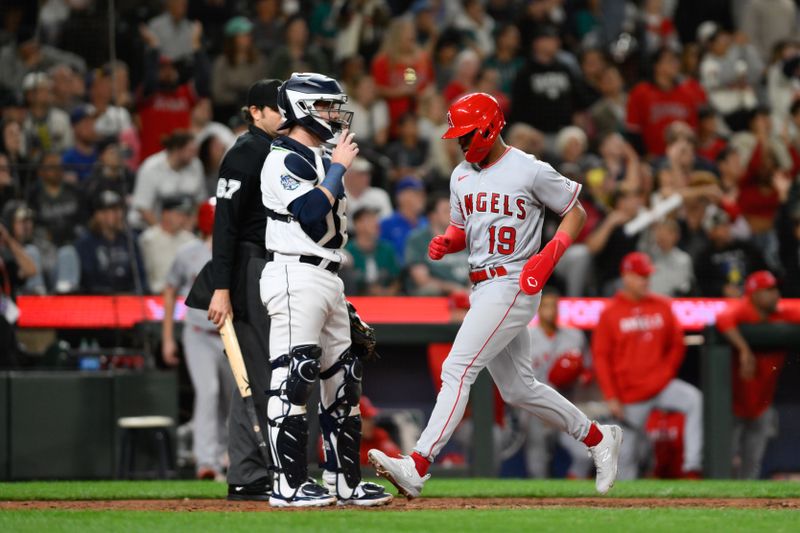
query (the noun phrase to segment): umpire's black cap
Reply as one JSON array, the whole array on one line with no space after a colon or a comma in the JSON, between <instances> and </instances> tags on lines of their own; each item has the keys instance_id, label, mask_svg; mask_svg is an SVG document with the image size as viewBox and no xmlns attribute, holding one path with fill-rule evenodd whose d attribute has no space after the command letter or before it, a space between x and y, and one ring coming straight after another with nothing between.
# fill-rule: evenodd
<instances>
[{"instance_id":1,"label":"umpire's black cap","mask_svg":"<svg viewBox=\"0 0 800 533\"><path fill-rule=\"evenodd\" d=\"M260 108L267 106L275 110L278 110L278 90L281 84L281 80L269 79L263 79L252 84L248 90L246 103L247 107L254 106Z\"/></svg>"}]
</instances>

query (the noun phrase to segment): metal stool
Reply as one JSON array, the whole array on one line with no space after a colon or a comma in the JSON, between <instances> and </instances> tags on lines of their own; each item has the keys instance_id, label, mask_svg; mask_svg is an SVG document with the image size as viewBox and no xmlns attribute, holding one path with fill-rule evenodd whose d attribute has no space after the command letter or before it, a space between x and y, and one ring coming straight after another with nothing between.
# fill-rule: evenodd
<instances>
[{"instance_id":1,"label":"metal stool","mask_svg":"<svg viewBox=\"0 0 800 533\"><path fill-rule=\"evenodd\" d=\"M175 470L172 442L169 431L174 425L173 418L162 416L138 416L134 417L123 417L118 419L117 424L121 431L121 450L117 476L121 479L132 479L135 471L135 460L137 435L141 433L150 433L158 454L158 479L166 479L169 473Z\"/></svg>"}]
</instances>

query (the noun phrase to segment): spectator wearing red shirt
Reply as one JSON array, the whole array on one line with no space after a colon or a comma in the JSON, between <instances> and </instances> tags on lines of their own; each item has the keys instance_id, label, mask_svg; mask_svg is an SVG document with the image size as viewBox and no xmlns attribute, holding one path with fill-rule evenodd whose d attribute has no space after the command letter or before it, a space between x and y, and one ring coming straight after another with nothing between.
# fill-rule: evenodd
<instances>
[{"instance_id":1,"label":"spectator wearing red shirt","mask_svg":"<svg viewBox=\"0 0 800 533\"><path fill-rule=\"evenodd\" d=\"M694 128L698 125L697 111L698 97L690 86L679 79L680 65L678 57L671 49L664 47L655 53L652 61L653 69L653 81L643 81L634 86L630 93L627 104L626 127L633 134L640 135L646 152L650 157L665 155L666 145L664 132L669 124L676 121L684 121Z\"/></svg>"},{"instance_id":2,"label":"spectator wearing red shirt","mask_svg":"<svg viewBox=\"0 0 800 533\"><path fill-rule=\"evenodd\" d=\"M389 108L390 122L393 126L399 117L407 112L416 110L418 98L435 79L433 64L429 55L417 44L414 23L407 19L396 19L389 27L380 52L375 56L371 68L371 74L375 80L379 96L385 99ZM397 131L393 129L390 134L396 135Z\"/></svg>"},{"instance_id":3,"label":"spectator wearing red shirt","mask_svg":"<svg viewBox=\"0 0 800 533\"><path fill-rule=\"evenodd\" d=\"M760 248L770 266L777 267L778 244L774 229L776 216L794 178L800 170L800 156L795 149L787 144L781 146L779 141L773 142L770 138L770 121L768 112L764 107L755 111L751 117L750 128L756 143L743 177L740 183L740 193L738 199L738 206L742 215L746 220L753 234L753 242Z\"/></svg>"},{"instance_id":4,"label":"spectator wearing red shirt","mask_svg":"<svg viewBox=\"0 0 800 533\"><path fill-rule=\"evenodd\" d=\"M192 44L194 52L193 65L193 81L180 82L178 70L172 61L161 54L159 40L153 32L143 26L140 30L146 44L144 80L138 96L137 107L141 123L141 161L162 149L161 139L177 129L188 129L191 124L191 110L200 99L210 96L210 68L208 59L202 47L202 26L196 22L193 27Z\"/></svg>"},{"instance_id":5,"label":"spectator wearing red shirt","mask_svg":"<svg viewBox=\"0 0 800 533\"><path fill-rule=\"evenodd\" d=\"M683 473L688 477L695 477L701 468L703 439L702 426L702 394L698 389L676 377L684 357L683 331L672 311L670 300L648 292L649 276L654 270L648 256L640 252L633 252L622 258L621 269L623 288L610 301L601 314L592 339L592 350L597 378L611 414L637 431L628 431L620 455L618 479L632 479L638 476L637 452L639 436L652 410L657 409L681 412L685 417Z\"/></svg>"},{"instance_id":6,"label":"spectator wearing red shirt","mask_svg":"<svg viewBox=\"0 0 800 533\"><path fill-rule=\"evenodd\" d=\"M777 414L772 407L778 379L786 358L786 350L762 351L754 353L737 328L741 324L787 322L800 325L800 309L788 306L781 301L775 277L767 270L753 272L745 282L746 297L731 304L717 318L717 327L728 339L736 350L736 355L733 359L732 376L734 423L732 452L736 477L744 479L755 479L760 477L762 459L769 439L775 435Z\"/></svg>"},{"instance_id":7,"label":"spectator wearing red shirt","mask_svg":"<svg viewBox=\"0 0 800 533\"><path fill-rule=\"evenodd\" d=\"M697 146L696 150L698 155L710 161L715 161L720 153L725 149L728 143L726 139L719 134L719 121L717 113L710 106L702 106L698 111L698 119Z\"/></svg>"}]
</instances>

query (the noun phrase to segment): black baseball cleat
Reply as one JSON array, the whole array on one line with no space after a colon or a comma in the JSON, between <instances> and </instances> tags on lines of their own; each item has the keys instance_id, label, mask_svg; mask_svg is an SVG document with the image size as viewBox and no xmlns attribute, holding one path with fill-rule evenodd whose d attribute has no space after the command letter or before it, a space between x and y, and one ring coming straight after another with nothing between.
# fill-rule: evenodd
<instances>
[{"instance_id":1,"label":"black baseball cleat","mask_svg":"<svg viewBox=\"0 0 800 533\"><path fill-rule=\"evenodd\" d=\"M236 485L232 484L228 485L228 492L227 499L231 501L268 501L272 493L271 478L264 477L248 484L242 485Z\"/></svg>"}]
</instances>

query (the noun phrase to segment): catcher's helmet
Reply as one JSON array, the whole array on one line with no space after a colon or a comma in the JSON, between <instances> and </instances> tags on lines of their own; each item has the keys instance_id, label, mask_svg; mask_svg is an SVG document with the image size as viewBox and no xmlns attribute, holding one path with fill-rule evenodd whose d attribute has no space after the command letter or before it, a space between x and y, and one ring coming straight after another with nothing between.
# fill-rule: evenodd
<instances>
[{"instance_id":1,"label":"catcher's helmet","mask_svg":"<svg viewBox=\"0 0 800 533\"><path fill-rule=\"evenodd\" d=\"M331 144L336 144L342 130L349 127L354 112L342 109L342 105L347 102L348 98L338 81L324 75L313 73L293 73L290 79L286 81L280 86L278 94L278 105L284 120L280 127L282 129L295 125L299 125L317 136L324 142ZM315 107L317 102L325 102L329 104L328 113Z\"/></svg>"},{"instance_id":2,"label":"catcher's helmet","mask_svg":"<svg viewBox=\"0 0 800 533\"><path fill-rule=\"evenodd\" d=\"M212 234L215 214L216 198L213 197L199 205L197 219L197 226L199 231L205 236Z\"/></svg>"},{"instance_id":3,"label":"catcher's helmet","mask_svg":"<svg viewBox=\"0 0 800 533\"><path fill-rule=\"evenodd\" d=\"M473 93L464 96L455 101L449 108L447 116L449 128L441 138L446 139L458 138L475 131L465 156L466 161L470 163L479 163L486 157L495 140L499 135L506 122L502 111L496 99L491 95L484 93Z\"/></svg>"}]
</instances>

